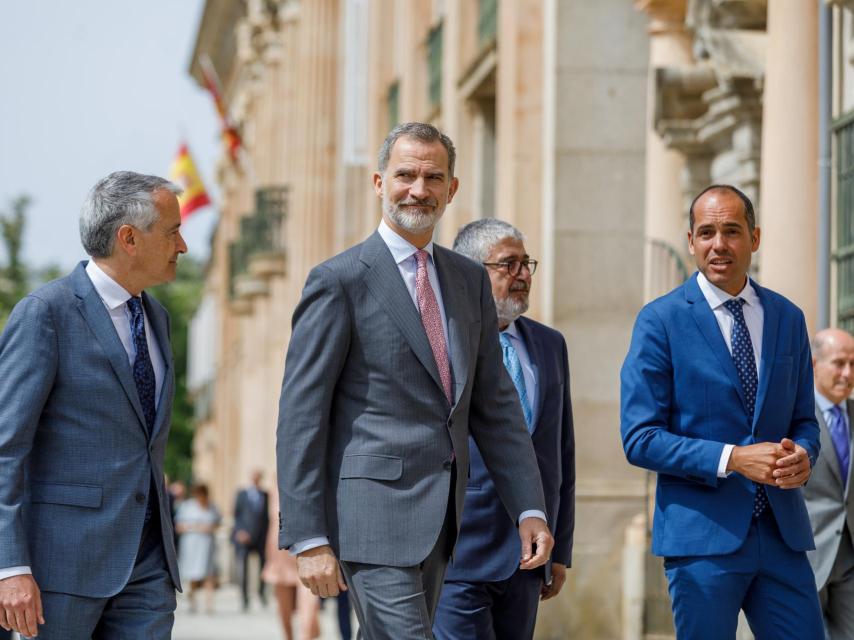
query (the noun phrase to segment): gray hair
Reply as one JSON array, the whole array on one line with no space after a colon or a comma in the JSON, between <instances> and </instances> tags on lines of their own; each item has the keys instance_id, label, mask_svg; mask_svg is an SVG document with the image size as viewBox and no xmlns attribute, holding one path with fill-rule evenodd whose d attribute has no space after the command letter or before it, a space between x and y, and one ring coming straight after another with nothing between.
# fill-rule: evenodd
<instances>
[{"instance_id":1,"label":"gray hair","mask_svg":"<svg viewBox=\"0 0 854 640\"><path fill-rule=\"evenodd\" d=\"M493 247L499 242L505 239L510 238L524 242L525 238L523 234L511 224L494 218L483 218L464 225L459 231L453 243L453 250L477 262L482 263L487 259Z\"/></svg>"},{"instance_id":2,"label":"gray hair","mask_svg":"<svg viewBox=\"0 0 854 640\"><path fill-rule=\"evenodd\" d=\"M456 155L454 144L449 137L430 124L417 122L400 123L392 129L384 140L379 152L378 163L378 170L381 174L385 172L393 146L400 136L410 137L426 143L440 142L446 150L448 157L448 163L449 177L453 177Z\"/></svg>"},{"instance_id":3,"label":"gray hair","mask_svg":"<svg viewBox=\"0 0 854 640\"><path fill-rule=\"evenodd\" d=\"M128 171L118 171L110 174L96 183L89 193L82 207L79 222L81 242L87 254L94 258L107 258L112 254L117 231L123 225L131 225L146 232L157 221L159 214L152 197L156 191L165 190L177 196L182 193L181 187L161 177L146 175Z\"/></svg>"}]
</instances>

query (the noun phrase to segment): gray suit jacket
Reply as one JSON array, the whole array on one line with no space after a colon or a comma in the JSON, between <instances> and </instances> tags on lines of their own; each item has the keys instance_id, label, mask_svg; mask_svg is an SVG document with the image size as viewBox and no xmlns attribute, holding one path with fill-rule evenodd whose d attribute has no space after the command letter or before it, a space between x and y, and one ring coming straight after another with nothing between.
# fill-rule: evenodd
<instances>
[{"instance_id":1,"label":"gray suit jacket","mask_svg":"<svg viewBox=\"0 0 854 640\"><path fill-rule=\"evenodd\" d=\"M836 557L845 523L847 522L849 531L854 533L854 514L846 508L852 480L851 465L849 465L849 476L844 489L837 456L828 428L820 409L816 405L816 415L820 428L821 448L822 454L817 460L807 484L803 489L810 520L814 534L816 549L807 553L814 572L818 589L823 588L829 577ZM849 400L847 404L849 423L854 425L854 404Z\"/></svg>"},{"instance_id":2,"label":"gray suit jacket","mask_svg":"<svg viewBox=\"0 0 854 640\"><path fill-rule=\"evenodd\" d=\"M448 404L421 319L387 246L377 232L362 243L312 269L295 312L282 389L277 437L277 454L281 512L280 547L314 537L327 535L340 560L381 565L415 566L425 559L438 537L451 493L455 496L456 522L460 523L469 463L468 435L474 436L502 500L514 522L525 509L545 510L539 471L516 393L502 362L495 311L488 276L480 265L434 244L434 257L447 318L454 393L453 407ZM459 471L452 488L452 451Z\"/></svg>"},{"instance_id":3,"label":"gray suit jacket","mask_svg":"<svg viewBox=\"0 0 854 640\"><path fill-rule=\"evenodd\" d=\"M174 387L174 378L167 312L153 298L143 293L143 304L163 354L166 371L153 432L149 438L128 357L105 307L81 264L68 276L43 286L17 303L0 338L0 567L29 565L41 589L89 597L109 597L119 592L129 579L136 558L152 479L156 483L164 548L172 580L178 585L172 527L163 485L163 466Z\"/></svg>"}]
</instances>

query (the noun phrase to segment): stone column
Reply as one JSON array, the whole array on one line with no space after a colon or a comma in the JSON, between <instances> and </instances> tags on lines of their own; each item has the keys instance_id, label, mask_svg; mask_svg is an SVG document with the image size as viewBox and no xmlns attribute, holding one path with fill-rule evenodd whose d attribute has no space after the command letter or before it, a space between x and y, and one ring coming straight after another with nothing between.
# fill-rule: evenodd
<instances>
[{"instance_id":1,"label":"stone column","mask_svg":"<svg viewBox=\"0 0 854 640\"><path fill-rule=\"evenodd\" d=\"M818 133L818 5L814 2L792 2L788 0L768 0L767 61L763 111L760 225L762 229L759 277L760 283L782 293L803 309L810 329L814 327L817 317L817 245Z\"/></svg>"},{"instance_id":2,"label":"stone column","mask_svg":"<svg viewBox=\"0 0 854 640\"><path fill-rule=\"evenodd\" d=\"M296 81L300 97L296 105L293 155L301 160L294 165L292 218L287 228L294 269L293 276L301 284L310 268L331 255L334 237L333 231L335 196L336 143L338 122L337 110L339 22L338 24L338 0L312 0L300 3L297 57L293 62L296 67Z\"/></svg>"},{"instance_id":3,"label":"stone column","mask_svg":"<svg viewBox=\"0 0 854 640\"><path fill-rule=\"evenodd\" d=\"M687 213L683 209L682 178L685 167L684 155L668 147L655 129L656 75L658 69L672 67L688 67L692 65L691 38L685 28L686 0L638 0L635 6L649 15L650 57L647 109L648 130L646 143L645 192L645 252L644 297L647 301L662 293L655 284L653 270L654 250L650 242L654 240L670 246L682 257L686 254Z\"/></svg>"}]
</instances>

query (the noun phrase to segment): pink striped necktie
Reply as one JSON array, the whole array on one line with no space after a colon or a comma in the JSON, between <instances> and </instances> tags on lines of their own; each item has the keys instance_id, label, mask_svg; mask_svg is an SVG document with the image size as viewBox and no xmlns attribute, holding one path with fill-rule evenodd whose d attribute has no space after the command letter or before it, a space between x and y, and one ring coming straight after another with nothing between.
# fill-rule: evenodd
<instances>
[{"instance_id":1,"label":"pink striped necktie","mask_svg":"<svg viewBox=\"0 0 854 640\"><path fill-rule=\"evenodd\" d=\"M439 371L441 381L446 397L451 405L453 405L453 398L451 390L451 375L441 315L434 291L430 283L426 262L429 254L422 249L414 254L417 261L416 286L416 297L423 325Z\"/></svg>"}]
</instances>

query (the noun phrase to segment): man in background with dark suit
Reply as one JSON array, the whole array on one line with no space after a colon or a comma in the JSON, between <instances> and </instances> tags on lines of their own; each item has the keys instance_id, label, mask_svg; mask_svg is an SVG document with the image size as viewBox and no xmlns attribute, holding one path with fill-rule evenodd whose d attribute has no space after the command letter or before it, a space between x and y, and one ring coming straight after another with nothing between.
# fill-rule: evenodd
<instances>
[{"instance_id":1,"label":"man in background with dark suit","mask_svg":"<svg viewBox=\"0 0 854 640\"><path fill-rule=\"evenodd\" d=\"M260 577L265 561L265 551L269 522L269 512L268 493L261 488L262 471L256 470L252 475L250 486L239 491L236 497L234 511L234 523L232 537L235 547L242 597L242 605L245 612L249 607L248 562L250 553L256 553L259 561L259 584L258 591L260 601L266 606L265 583Z\"/></svg>"},{"instance_id":2,"label":"man in background with dark suit","mask_svg":"<svg viewBox=\"0 0 854 640\"><path fill-rule=\"evenodd\" d=\"M495 638L499 640L523 640L533 637L539 600L557 596L566 580L566 571L571 562L574 525L575 471L573 422L570 395L567 348L562 334L522 315L528 310L530 286L538 263L527 254L522 234L510 224L488 217L465 225L456 236L454 250L487 267L497 312L504 364L515 386L535 450L544 491L549 528L554 532L555 544L551 557L541 570L523 571L519 569L520 543L515 525L500 501L491 476L473 439L469 441L471 464L459 537L446 577L434 625L434 633L439 640L464 640L470 638Z\"/></svg>"},{"instance_id":3,"label":"man in background with dark suit","mask_svg":"<svg viewBox=\"0 0 854 640\"><path fill-rule=\"evenodd\" d=\"M812 358L814 370L816 417L819 423L822 452L803 491L815 539L816 550L806 552L814 571L827 633L830 640L848 640L854 637L854 549L852 545L852 532L854 528L854 513L847 508L851 481L851 428L854 405L849 399L854 385L854 337L842 329L827 329L817 333L812 340Z\"/></svg>"}]
</instances>

